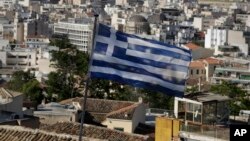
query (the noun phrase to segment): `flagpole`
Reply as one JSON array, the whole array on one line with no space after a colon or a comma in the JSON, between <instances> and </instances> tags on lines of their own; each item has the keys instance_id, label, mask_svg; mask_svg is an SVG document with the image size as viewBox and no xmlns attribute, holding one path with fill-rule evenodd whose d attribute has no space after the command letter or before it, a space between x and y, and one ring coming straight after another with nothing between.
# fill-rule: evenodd
<instances>
[{"instance_id":1,"label":"flagpole","mask_svg":"<svg viewBox=\"0 0 250 141\"><path fill-rule=\"evenodd\" d=\"M84 101L82 105L81 123L80 125L79 140L80 141L82 141L83 130L84 126L83 126L86 113L86 107L87 97L90 81L90 71L88 70L86 81L85 86L84 97ZM94 43L95 39L96 28L97 26L98 14L95 13L94 18L94 25L93 29L92 42L92 49L90 49L90 58L88 66L88 69L89 69L92 63L93 49L94 51L95 45L95 41Z\"/></svg>"}]
</instances>

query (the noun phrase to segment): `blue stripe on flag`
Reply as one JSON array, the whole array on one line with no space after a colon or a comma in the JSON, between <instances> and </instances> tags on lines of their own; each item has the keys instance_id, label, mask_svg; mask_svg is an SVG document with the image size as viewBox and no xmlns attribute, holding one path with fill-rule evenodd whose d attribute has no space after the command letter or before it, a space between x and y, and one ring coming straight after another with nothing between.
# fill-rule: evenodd
<instances>
[{"instance_id":1,"label":"blue stripe on flag","mask_svg":"<svg viewBox=\"0 0 250 141\"><path fill-rule=\"evenodd\" d=\"M124 84L128 84L133 86L138 87L144 88L152 90L156 90L166 94L179 97L183 97L184 92L177 91L163 87L159 85L146 82L139 81L135 80L128 79L115 75L103 73L95 72L91 72L91 77L96 78L100 78L116 81Z\"/></svg>"},{"instance_id":2,"label":"blue stripe on flag","mask_svg":"<svg viewBox=\"0 0 250 141\"><path fill-rule=\"evenodd\" d=\"M110 27L106 26L102 24L99 24L98 31L98 35L100 35L106 37L110 37L111 34Z\"/></svg>"},{"instance_id":3,"label":"blue stripe on flag","mask_svg":"<svg viewBox=\"0 0 250 141\"><path fill-rule=\"evenodd\" d=\"M174 77L169 77L166 79L164 79L163 75L161 75L149 72L144 69L143 69L136 67L135 67L124 65L112 63L110 63L103 61L97 60L93 60L93 64L91 65L95 66L111 68L113 68L117 70L122 71L136 73L140 74L154 77L162 80L168 82L179 85L184 85L185 83L185 79L181 79L181 80Z\"/></svg>"},{"instance_id":4,"label":"blue stripe on flag","mask_svg":"<svg viewBox=\"0 0 250 141\"><path fill-rule=\"evenodd\" d=\"M95 52L94 50L95 54L96 53L105 55L107 50L108 44L103 43L99 42L96 42Z\"/></svg>"},{"instance_id":5,"label":"blue stripe on flag","mask_svg":"<svg viewBox=\"0 0 250 141\"><path fill-rule=\"evenodd\" d=\"M129 61L140 64L147 65L159 68L167 69L172 70L183 72L187 72L188 68L186 66L182 66L177 64L173 64L161 62L156 61L148 59L140 58L132 56L126 55L126 49L115 46L114 49L112 56L117 58Z\"/></svg>"}]
</instances>

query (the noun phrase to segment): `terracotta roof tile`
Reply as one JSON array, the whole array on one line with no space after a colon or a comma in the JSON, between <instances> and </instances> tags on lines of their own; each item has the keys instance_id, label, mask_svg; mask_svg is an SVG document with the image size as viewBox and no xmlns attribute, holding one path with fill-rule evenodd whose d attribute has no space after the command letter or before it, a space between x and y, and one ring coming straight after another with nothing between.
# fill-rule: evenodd
<instances>
[{"instance_id":1,"label":"terracotta roof tile","mask_svg":"<svg viewBox=\"0 0 250 141\"><path fill-rule=\"evenodd\" d=\"M189 66L189 68L204 68L205 67L203 62L201 61L192 61Z\"/></svg>"},{"instance_id":2,"label":"terracotta roof tile","mask_svg":"<svg viewBox=\"0 0 250 141\"><path fill-rule=\"evenodd\" d=\"M201 47L193 43L189 43L184 45L186 46L186 47L192 50L194 50L199 48Z\"/></svg>"},{"instance_id":3,"label":"terracotta roof tile","mask_svg":"<svg viewBox=\"0 0 250 141\"><path fill-rule=\"evenodd\" d=\"M134 134L126 133L121 131L113 130L107 128L94 126L85 124L84 126L83 135L84 137L91 138L102 139L112 141L117 141L123 139L121 140L128 141L148 141L149 139L149 137L147 136ZM78 135L80 130L80 125L79 123L67 122L58 122L58 123L51 125L41 124L40 129L43 130L50 132L62 133L67 134L74 135Z\"/></svg>"},{"instance_id":4,"label":"terracotta roof tile","mask_svg":"<svg viewBox=\"0 0 250 141\"><path fill-rule=\"evenodd\" d=\"M57 141L77 141L78 139L79 138L75 135L71 135L61 134L50 132L45 131L36 129L36 130L19 126L13 126L4 125L0 126L0 140L3 141L16 141L27 140L42 141L46 141L50 140ZM86 137L82 139L85 141L100 141L100 139L86 138Z\"/></svg>"},{"instance_id":5,"label":"terracotta roof tile","mask_svg":"<svg viewBox=\"0 0 250 141\"><path fill-rule=\"evenodd\" d=\"M106 117L111 118L120 119L124 119L131 120L133 116L134 110L135 112L136 107L138 107L139 103L136 103L127 107L125 107L116 111L115 111L108 113Z\"/></svg>"},{"instance_id":6,"label":"terracotta roof tile","mask_svg":"<svg viewBox=\"0 0 250 141\"><path fill-rule=\"evenodd\" d=\"M209 64L221 64L222 62L223 61L213 58L209 57L211 58L202 59Z\"/></svg>"},{"instance_id":7,"label":"terracotta roof tile","mask_svg":"<svg viewBox=\"0 0 250 141\"><path fill-rule=\"evenodd\" d=\"M135 108L138 106L137 102L123 101L112 100L102 99L98 99L88 98L87 101L87 111L93 116L96 121L101 122L105 120L107 115L108 116L113 118L124 119L131 119L131 117L124 117L124 114L130 114L130 116L132 116ZM73 99L69 99L61 101L60 104L71 104L74 102L78 102L81 106L84 98L71 98Z\"/></svg>"}]
</instances>

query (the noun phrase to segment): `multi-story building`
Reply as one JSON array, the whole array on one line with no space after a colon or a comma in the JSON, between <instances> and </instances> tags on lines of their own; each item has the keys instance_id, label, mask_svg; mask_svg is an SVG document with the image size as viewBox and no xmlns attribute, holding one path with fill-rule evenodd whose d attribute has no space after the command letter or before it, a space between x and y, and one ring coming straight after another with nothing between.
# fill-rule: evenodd
<instances>
[{"instance_id":1,"label":"multi-story building","mask_svg":"<svg viewBox=\"0 0 250 141\"><path fill-rule=\"evenodd\" d=\"M213 50L215 50L214 54L216 55L220 54L219 48L218 47L222 45L226 45L224 44L227 43L227 31L228 33L227 29L226 29L222 27L217 27L219 28L212 28L208 29L206 34L205 37L205 48L215 49Z\"/></svg>"},{"instance_id":2,"label":"multi-story building","mask_svg":"<svg viewBox=\"0 0 250 141\"><path fill-rule=\"evenodd\" d=\"M235 16L236 19L235 20L245 24L247 23L248 18L250 18L250 14L236 14L236 18Z\"/></svg>"},{"instance_id":3,"label":"multi-story building","mask_svg":"<svg viewBox=\"0 0 250 141\"><path fill-rule=\"evenodd\" d=\"M48 37L42 35L39 35L35 36L27 36L26 38L26 42L25 40L26 47L33 48L47 47L49 43L50 42Z\"/></svg>"},{"instance_id":4,"label":"multi-story building","mask_svg":"<svg viewBox=\"0 0 250 141\"><path fill-rule=\"evenodd\" d=\"M24 7L29 7L30 5L30 0L18 0L18 4Z\"/></svg>"},{"instance_id":5,"label":"multi-story building","mask_svg":"<svg viewBox=\"0 0 250 141\"><path fill-rule=\"evenodd\" d=\"M214 25L214 21L215 22L213 17L194 17L193 24L194 28L196 28L200 31L206 31L209 27Z\"/></svg>"},{"instance_id":6,"label":"multi-story building","mask_svg":"<svg viewBox=\"0 0 250 141\"><path fill-rule=\"evenodd\" d=\"M208 29L206 34L205 37L205 48L215 49L214 50L214 55L224 54L226 50L227 51L232 51L236 53L238 54L234 57L241 56L245 56L249 55L249 49L250 45L248 41L249 39L246 32L240 31L230 30L223 28L217 27L219 28L212 28Z\"/></svg>"},{"instance_id":7,"label":"multi-story building","mask_svg":"<svg viewBox=\"0 0 250 141\"><path fill-rule=\"evenodd\" d=\"M13 33L14 29L14 24L9 22L7 19L8 18L2 17L0 17L0 39L13 40L14 32Z\"/></svg>"},{"instance_id":8,"label":"multi-story building","mask_svg":"<svg viewBox=\"0 0 250 141\"><path fill-rule=\"evenodd\" d=\"M245 88L246 86L249 90L250 76L250 70L246 67L238 67L240 66L234 67L229 66L227 67L220 67L216 68L214 74L212 78L212 83L217 84L221 83L223 81L228 81L234 83L246 85Z\"/></svg>"},{"instance_id":9,"label":"multi-story building","mask_svg":"<svg viewBox=\"0 0 250 141\"><path fill-rule=\"evenodd\" d=\"M54 33L57 34L63 34L67 35L71 43L71 44L75 45L78 49L82 51L87 52L89 48L90 48L92 44L91 41L92 37L92 33L93 25L91 20L89 19L71 19L67 20L62 20L57 23L55 23L54 28Z\"/></svg>"},{"instance_id":10,"label":"multi-story building","mask_svg":"<svg viewBox=\"0 0 250 141\"><path fill-rule=\"evenodd\" d=\"M15 50L7 49L1 50L0 53L0 59L2 63L2 67L5 68L10 68L23 69L23 70L31 68L37 65L37 61L36 56L37 58L37 54L36 50L24 48L17 48L16 46Z\"/></svg>"},{"instance_id":11,"label":"multi-story building","mask_svg":"<svg viewBox=\"0 0 250 141\"><path fill-rule=\"evenodd\" d=\"M17 0L0 0L0 7L9 7L17 2Z\"/></svg>"},{"instance_id":12,"label":"multi-story building","mask_svg":"<svg viewBox=\"0 0 250 141\"><path fill-rule=\"evenodd\" d=\"M233 3L237 2L241 2L243 0L198 0L198 3L201 4L214 6L222 8L226 8L229 9Z\"/></svg>"},{"instance_id":13,"label":"multi-story building","mask_svg":"<svg viewBox=\"0 0 250 141\"><path fill-rule=\"evenodd\" d=\"M24 29L23 29L24 31L23 33L24 41L28 40L27 39L27 37L32 36L42 36L49 37L51 33L51 28L50 30L49 26L48 22L47 22L42 19L32 19L34 20L26 21L23 23Z\"/></svg>"}]
</instances>

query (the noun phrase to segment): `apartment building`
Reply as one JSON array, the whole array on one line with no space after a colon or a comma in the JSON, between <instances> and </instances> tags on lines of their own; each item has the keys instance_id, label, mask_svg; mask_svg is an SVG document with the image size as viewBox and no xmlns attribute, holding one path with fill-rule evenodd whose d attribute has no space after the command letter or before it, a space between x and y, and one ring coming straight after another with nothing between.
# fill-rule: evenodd
<instances>
[{"instance_id":1,"label":"apartment building","mask_svg":"<svg viewBox=\"0 0 250 141\"><path fill-rule=\"evenodd\" d=\"M36 36L27 36L26 39L25 43L26 47L31 48L36 48L47 47L50 42L48 37L42 35L38 35Z\"/></svg>"},{"instance_id":2,"label":"apartment building","mask_svg":"<svg viewBox=\"0 0 250 141\"><path fill-rule=\"evenodd\" d=\"M205 31L209 28L211 27L209 26L213 26L215 22L215 19L214 18L210 16L211 17L194 17L193 24L194 28L196 28L200 31Z\"/></svg>"},{"instance_id":3,"label":"apartment building","mask_svg":"<svg viewBox=\"0 0 250 141\"><path fill-rule=\"evenodd\" d=\"M222 55L227 51L236 53L236 56L233 57L244 56L250 55L249 54L249 38L247 33L243 31L231 30L226 29L222 27L215 27L217 28L212 28L208 29L206 34L205 37L205 48L215 49L214 50L214 55L218 55L220 54Z\"/></svg>"},{"instance_id":4,"label":"apartment building","mask_svg":"<svg viewBox=\"0 0 250 141\"><path fill-rule=\"evenodd\" d=\"M17 2L17 0L0 0L0 7L9 7Z\"/></svg>"},{"instance_id":5,"label":"apartment building","mask_svg":"<svg viewBox=\"0 0 250 141\"><path fill-rule=\"evenodd\" d=\"M229 9L233 3L237 2L241 2L243 0L198 0L198 3L201 4L215 6L221 8L225 8Z\"/></svg>"},{"instance_id":6,"label":"apartment building","mask_svg":"<svg viewBox=\"0 0 250 141\"><path fill-rule=\"evenodd\" d=\"M227 34L228 30L222 27L217 27L219 28L212 28L208 29L206 34L205 37L205 48L215 49L214 50L214 54L217 55L221 53L219 50L219 46L224 45L225 45L226 42L227 44Z\"/></svg>"},{"instance_id":7,"label":"apartment building","mask_svg":"<svg viewBox=\"0 0 250 141\"><path fill-rule=\"evenodd\" d=\"M89 48L90 48L92 44L91 41L92 37L92 33L93 25L91 20L89 19L79 19L71 18L67 20L62 20L57 23L54 24L54 33L57 34L62 34L67 35L71 43L71 44L75 45L78 49L82 51L87 52Z\"/></svg>"},{"instance_id":8,"label":"apartment building","mask_svg":"<svg viewBox=\"0 0 250 141\"><path fill-rule=\"evenodd\" d=\"M37 58L37 54L36 50L24 48L17 48L16 46L15 50L13 50L6 48L0 51L0 59L3 68L8 68L23 69L23 70L31 68L37 65L37 61L36 56Z\"/></svg>"}]
</instances>

